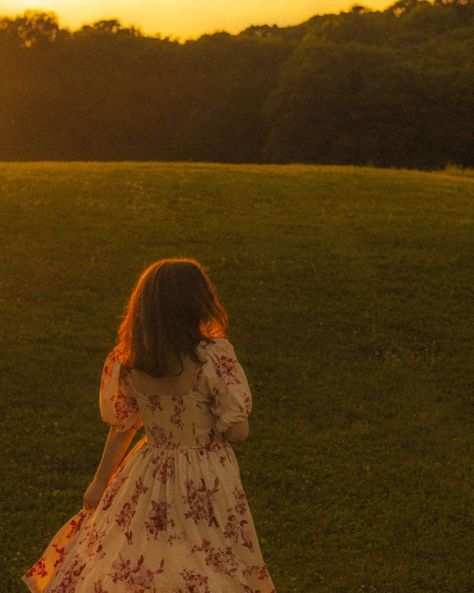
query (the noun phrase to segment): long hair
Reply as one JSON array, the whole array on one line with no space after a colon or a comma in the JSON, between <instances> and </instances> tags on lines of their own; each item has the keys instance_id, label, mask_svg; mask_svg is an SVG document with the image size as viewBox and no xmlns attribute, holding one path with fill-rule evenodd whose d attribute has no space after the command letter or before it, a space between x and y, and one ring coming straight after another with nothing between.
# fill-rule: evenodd
<instances>
[{"instance_id":1,"label":"long hair","mask_svg":"<svg viewBox=\"0 0 474 593\"><path fill-rule=\"evenodd\" d=\"M201 340L212 341L213 338L227 338L228 314L220 302L215 288L207 275L207 268L193 258L181 257L160 259L147 267L141 274L128 300L118 330L118 342L116 346L122 364L147 373L157 378L173 374L169 367L169 358L178 359L182 369L176 376L183 372L183 354L187 354L196 362L201 362L195 349Z\"/></svg>"}]
</instances>

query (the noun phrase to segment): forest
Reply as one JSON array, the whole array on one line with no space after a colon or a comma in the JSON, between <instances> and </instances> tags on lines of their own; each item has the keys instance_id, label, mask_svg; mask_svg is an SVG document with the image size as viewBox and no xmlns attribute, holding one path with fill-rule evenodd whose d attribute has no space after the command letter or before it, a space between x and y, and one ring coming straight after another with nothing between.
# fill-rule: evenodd
<instances>
[{"instance_id":1,"label":"forest","mask_svg":"<svg viewBox=\"0 0 474 593\"><path fill-rule=\"evenodd\" d=\"M124 160L203 161L238 163L303 163L368 165L382 167L437 169L453 164L464 167L474 166L474 0L402 0L379 12L357 4L344 13L317 15L295 26L258 25L233 34L223 31L182 42L161 35L147 36L134 26L125 26L117 19L101 20L74 31L61 27L54 13L31 9L18 16L0 16L0 161L58 160Z\"/></svg>"}]
</instances>

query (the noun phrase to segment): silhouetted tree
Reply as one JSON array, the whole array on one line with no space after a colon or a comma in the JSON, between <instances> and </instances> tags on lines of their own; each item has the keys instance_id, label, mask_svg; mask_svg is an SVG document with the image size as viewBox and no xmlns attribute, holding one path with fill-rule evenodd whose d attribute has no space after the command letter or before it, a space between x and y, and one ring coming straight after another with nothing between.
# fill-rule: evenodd
<instances>
[{"instance_id":1,"label":"silhouetted tree","mask_svg":"<svg viewBox=\"0 0 474 593\"><path fill-rule=\"evenodd\" d=\"M60 27L54 13L28 10L21 17L0 17L0 160L60 159L109 159L203 160L227 162L274 162L369 163L386 166L441 167L449 161L472 167L474 158L473 99L474 12L472 0L400 0L383 11L374 11L357 4L338 14L317 15L295 26L253 25L234 36L224 31L182 43L160 35L145 37L137 27L124 27L117 18L99 20L74 31Z\"/></svg>"}]
</instances>

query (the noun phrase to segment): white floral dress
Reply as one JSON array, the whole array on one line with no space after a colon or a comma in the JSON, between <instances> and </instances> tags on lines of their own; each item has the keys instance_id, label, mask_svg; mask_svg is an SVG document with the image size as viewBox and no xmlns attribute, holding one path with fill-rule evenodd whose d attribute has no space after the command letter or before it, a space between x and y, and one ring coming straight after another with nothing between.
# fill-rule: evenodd
<instances>
[{"instance_id":1,"label":"white floral dress","mask_svg":"<svg viewBox=\"0 0 474 593\"><path fill-rule=\"evenodd\" d=\"M198 365L191 392L185 396L144 394L134 388L128 367L121 366L116 348L112 349L105 361L100 382L99 405L102 420L123 430L144 427L145 434L128 453L115 470L96 509L82 509L59 529L41 556L21 578L33 593L276 593L262 555L234 451L222 434L231 424L246 418L252 410L252 398L248 382L231 343L226 339L216 339L211 342L201 341L197 348L202 364Z\"/></svg>"}]
</instances>

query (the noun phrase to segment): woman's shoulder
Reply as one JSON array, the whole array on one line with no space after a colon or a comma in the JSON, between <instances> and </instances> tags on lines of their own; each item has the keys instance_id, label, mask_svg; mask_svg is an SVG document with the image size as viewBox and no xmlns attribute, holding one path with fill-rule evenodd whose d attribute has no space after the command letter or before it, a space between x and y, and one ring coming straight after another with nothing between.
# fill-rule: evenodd
<instances>
[{"instance_id":1,"label":"woman's shoulder","mask_svg":"<svg viewBox=\"0 0 474 593\"><path fill-rule=\"evenodd\" d=\"M206 339L202 339L198 346L198 349L204 352L213 352L223 350L233 350L233 346L228 338L211 338L207 340Z\"/></svg>"},{"instance_id":2,"label":"woman's shoulder","mask_svg":"<svg viewBox=\"0 0 474 593\"><path fill-rule=\"evenodd\" d=\"M236 354L232 344L228 338L213 338L209 340L202 340L197 348L198 354L204 364L211 361L215 364L219 364L226 360L230 361L236 359Z\"/></svg>"},{"instance_id":3,"label":"woman's shoulder","mask_svg":"<svg viewBox=\"0 0 474 593\"><path fill-rule=\"evenodd\" d=\"M105 373L110 375L113 372L117 372L122 380L129 373L130 369L125 362L125 358L119 344L115 344L108 352L105 359L103 368Z\"/></svg>"},{"instance_id":4,"label":"woman's shoulder","mask_svg":"<svg viewBox=\"0 0 474 593\"><path fill-rule=\"evenodd\" d=\"M114 345L108 352L103 363L102 373L100 383L100 389L102 390L110 386L123 379L124 373L124 369L122 366L120 358L120 350Z\"/></svg>"}]
</instances>

